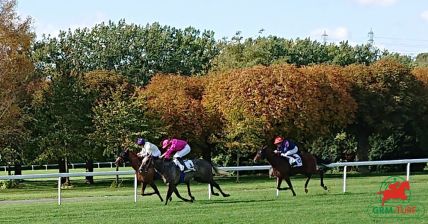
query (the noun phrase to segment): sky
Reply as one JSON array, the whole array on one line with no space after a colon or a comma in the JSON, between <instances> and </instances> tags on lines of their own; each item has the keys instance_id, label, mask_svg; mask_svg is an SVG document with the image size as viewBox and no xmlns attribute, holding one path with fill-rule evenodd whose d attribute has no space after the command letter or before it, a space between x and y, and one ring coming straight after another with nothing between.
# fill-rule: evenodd
<instances>
[{"instance_id":1,"label":"sky","mask_svg":"<svg viewBox=\"0 0 428 224\"><path fill-rule=\"evenodd\" d=\"M309 37L314 40L323 41L322 35L325 30L327 36L327 42L339 42L346 39L353 45L367 43L370 29L374 34L374 44L380 48L412 56L428 51L428 0L422 0L254 0L150 0L57 0L18 0L17 13L24 18L29 16L33 19L35 31L39 39L44 34L57 35L62 30L75 29L79 27L92 27L98 23L110 21L116 22L123 18L128 23L144 25L155 22L179 28L191 26L201 30L211 30L215 32L216 39L231 38L239 30L244 38L273 35L289 39L304 38Z\"/></svg>"}]
</instances>

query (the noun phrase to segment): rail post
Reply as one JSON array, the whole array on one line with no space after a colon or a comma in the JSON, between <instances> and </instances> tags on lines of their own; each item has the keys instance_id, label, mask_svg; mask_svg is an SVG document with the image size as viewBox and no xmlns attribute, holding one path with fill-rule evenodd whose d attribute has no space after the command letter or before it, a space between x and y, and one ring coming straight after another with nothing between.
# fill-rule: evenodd
<instances>
[{"instance_id":1,"label":"rail post","mask_svg":"<svg viewBox=\"0 0 428 224\"><path fill-rule=\"evenodd\" d=\"M138 202L137 201L137 190L138 182L137 173L135 173L134 180L134 203Z\"/></svg>"},{"instance_id":2,"label":"rail post","mask_svg":"<svg viewBox=\"0 0 428 224\"><path fill-rule=\"evenodd\" d=\"M58 177L58 205L61 205L61 177Z\"/></svg>"},{"instance_id":3,"label":"rail post","mask_svg":"<svg viewBox=\"0 0 428 224\"><path fill-rule=\"evenodd\" d=\"M406 180L409 181L410 173L410 163L407 163L407 173Z\"/></svg>"},{"instance_id":4,"label":"rail post","mask_svg":"<svg viewBox=\"0 0 428 224\"><path fill-rule=\"evenodd\" d=\"M346 180L347 170L347 166L344 166L343 175L343 193L347 192L346 191Z\"/></svg>"}]
</instances>

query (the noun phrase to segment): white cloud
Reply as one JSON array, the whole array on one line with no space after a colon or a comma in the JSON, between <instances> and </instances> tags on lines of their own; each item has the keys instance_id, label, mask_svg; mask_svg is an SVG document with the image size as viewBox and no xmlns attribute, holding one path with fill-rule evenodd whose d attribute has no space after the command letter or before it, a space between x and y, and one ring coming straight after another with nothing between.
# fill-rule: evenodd
<instances>
[{"instance_id":1,"label":"white cloud","mask_svg":"<svg viewBox=\"0 0 428 224\"><path fill-rule=\"evenodd\" d=\"M389 6L393 5L399 1L397 0L355 0L358 4L366 6Z\"/></svg>"},{"instance_id":2,"label":"white cloud","mask_svg":"<svg viewBox=\"0 0 428 224\"><path fill-rule=\"evenodd\" d=\"M428 22L428 10L426 10L420 14L421 18L425 21Z\"/></svg>"},{"instance_id":3,"label":"white cloud","mask_svg":"<svg viewBox=\"0 0 428 224\"><path fill-rule=\"evenodd\" d=\"M347 40L350 38L350 34L349 30L345 27L339 27L331 29L329 28L320 28L312 31L311 33L311 37L313 37L316 39L320 39L321 41L321 37L325 31L328 36L327 37L327 41L330 42L334 42L338 41Z\"/></svg>"},{"instance_id":4,"label":"white cloud","mask_svg":"<svg viewBox=\"0 0 428 224\"><path fill-rule=\"evenodd\" d=\"M69 30L67 29L75 30L78 28L82 28L86 27L90 28L99 23L108 21L108 19L106 15L101 12L96 12L94 16L78 21L75 23L64 25L55 24L49 23L45 23L36 21L35 26L35 30L38 38L41 39L43 34L48 35L52 37L57 37L60 31L60 30L67 31Z\"/></svg>"},{"instance_id":5,"label":"white cloud","mask_svg":"<svg viewBox=\"0 0 428 224\"><path fill-rule=\"evenodd\" d=\"M79 28L89 27L88 28L95 26L94 25L108 20L107 16L101 12L96 12L95 15L95 17L84 19L86 20L80 21L78 22L80 23L72 24L67 28L67 31L69 27L72 30Z\"/></svg>"}]
</instances>

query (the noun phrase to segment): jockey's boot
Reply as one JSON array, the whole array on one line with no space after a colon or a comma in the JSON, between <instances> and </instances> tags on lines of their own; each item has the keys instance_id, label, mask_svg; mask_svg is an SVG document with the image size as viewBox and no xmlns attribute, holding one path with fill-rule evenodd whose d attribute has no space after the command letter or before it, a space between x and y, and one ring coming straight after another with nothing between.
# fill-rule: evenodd
<instances>
[{"instance_id":1,"label":"jockey's boot","mask_svg":"<svg viewBox=\"0 0 428 224\"><path fill-rule=\"evenodd\" d=\"M295 158L290 156L288 157L290 166L294 168L295 167L298 165Z\"/></svg>"},{"instance_id":2,"label":"jockey's boot","mask_svg":"<svg viewBox=\"0 0 428 224\"><path fill-rule=\"evenodd\" d=\"M178 159L179 158L174 158L173 162L179 167L180 171L184 171L185 167Z\"/></svg>"},{"instance_id":3,"label":"jockey's boot","mask_svg":"<svg viewBox=\"0 0 428 224\"><path fill-rule=\"evenodd\" d=\"M292 168L297 167L297 165L298 165L296 161L295 160L290 163L291 167L294 167Z\"/></svg>"}]
</instances>

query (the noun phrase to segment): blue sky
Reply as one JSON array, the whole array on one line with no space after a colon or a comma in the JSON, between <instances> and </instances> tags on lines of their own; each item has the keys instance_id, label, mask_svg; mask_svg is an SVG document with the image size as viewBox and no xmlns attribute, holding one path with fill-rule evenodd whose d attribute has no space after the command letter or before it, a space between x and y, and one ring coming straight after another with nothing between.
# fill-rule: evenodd
<instances>
[{"instance_id":1,"label":"blue sky","mask_svg":"<svg viewBox=\"0 0 428 224\"><path fill-rule=\"evenodd\" d=\"M328 42L335 42L346 40L353 44L359 44L367 42L370 29L374 31L374 42L378 47L414 56L422 52L428 52L428 0L281 0L214 0L210 1L204 0L154 0L150 1L140 0L51 0L18 0L18 13L24 17L29 16L33 17L36 34L40 37L42 33L56 35L61 30L74 29L78 27L91 27L97 23L111 20L116 22L120 19L125 19L127 23L145 24L155 22L180 28L192 26L202 30L206 29L214 31L217 39L224 37L231 37L239 30L244 37L257 37L259 30L264 29L263 35L275 35L287 38L309 38L321 41L321 35L325 30L328 36Z\"/></svg>"}]
</instances>

